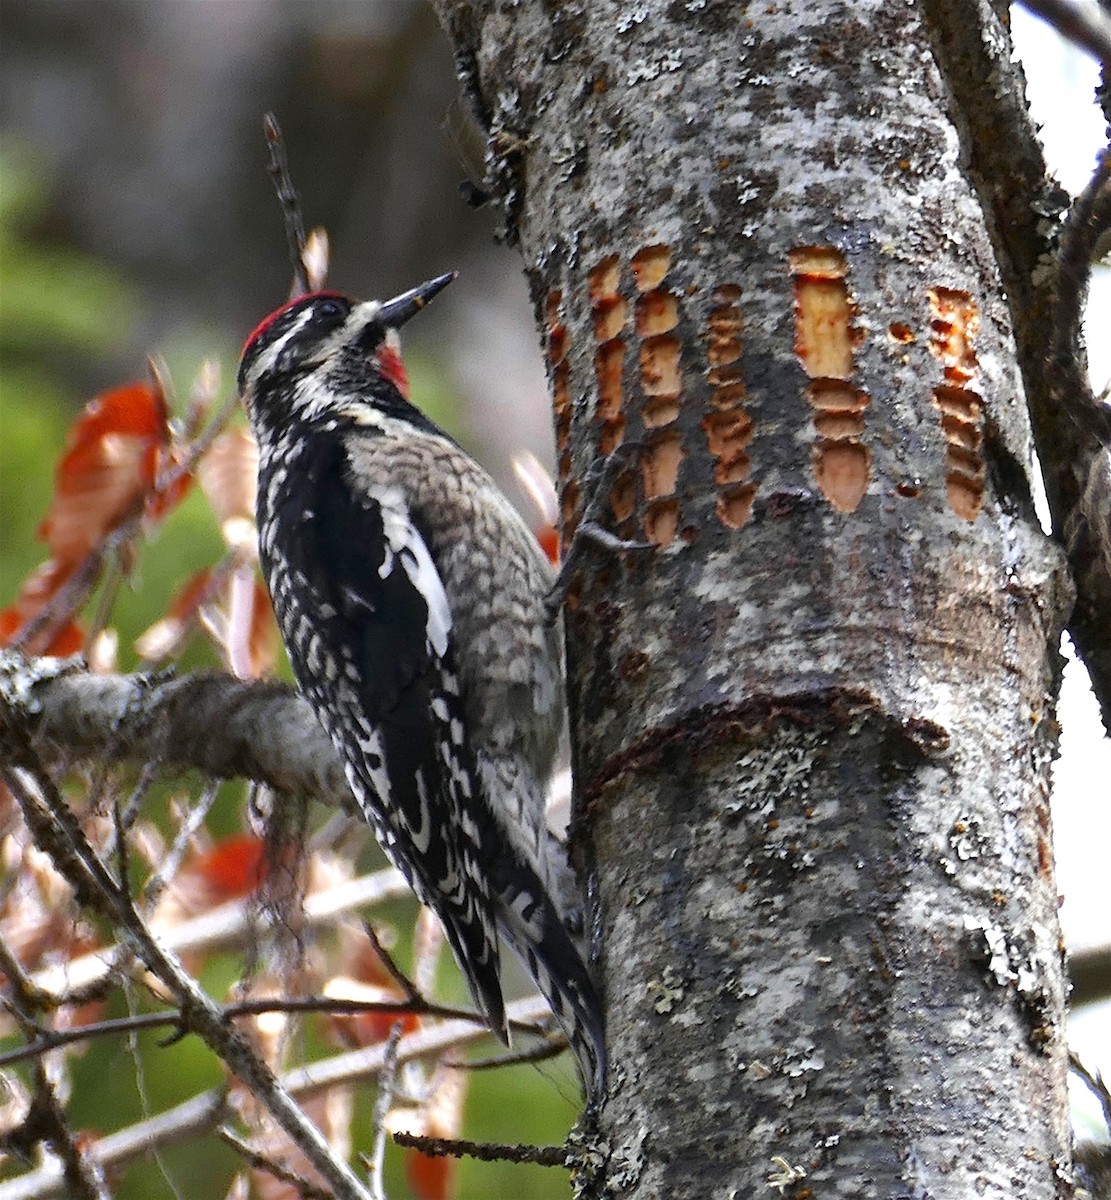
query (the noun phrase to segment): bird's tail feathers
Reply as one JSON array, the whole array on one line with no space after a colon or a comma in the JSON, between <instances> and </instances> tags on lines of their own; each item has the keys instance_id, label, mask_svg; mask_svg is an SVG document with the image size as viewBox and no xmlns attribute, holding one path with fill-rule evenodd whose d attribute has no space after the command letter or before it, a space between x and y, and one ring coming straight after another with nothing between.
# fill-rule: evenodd
<instances>
[{"instance_id":1,"label":"bird's tail feathers","mask_svg":"<svg viewBox=\"0 0 1111 1200\"><path fill-rule=\"evenodd\" d=\"M504 939L522 961L548 1003L576 1055L590 1104L599 1102L606 1088L606 1067L604 1019L600 994L563 920L536 875L517 864L512 877L492 880L498 927Z\"/></svg>"}]
</instances>

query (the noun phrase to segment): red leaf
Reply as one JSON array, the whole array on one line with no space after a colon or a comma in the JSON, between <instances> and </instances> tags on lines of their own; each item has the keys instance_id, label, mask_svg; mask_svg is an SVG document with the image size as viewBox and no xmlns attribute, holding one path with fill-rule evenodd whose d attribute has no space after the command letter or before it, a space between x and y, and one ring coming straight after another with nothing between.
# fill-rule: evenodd
<instances>
[{"instance_id":1,"label":"red leaf","mask_svg":"<svg viewBox=\"0 0 1111 1200\"><path fill-rule=\"evenodd\" d=\"M400 1024L403 1036L421 1028L420 1017L413 1013L364 1011L360 1012L329 1014L328 1025L339 1043L347 1047L358 1048L382 1043L387 1040L395 1024ZM370 1003L389 1004L401 1003L404 999L396 988L362 983L354 979L338 976L328 980L322 992L330 998Z\"/></svg>"},{"instance_id":2,"label":"red leaf","mask_svg":"<svg viewBox=\"0 0 1111 1200\"><path fill-rule=\"evenodd\" d=\"M73 570L73 564L47 560L28 576L14 602L0 613L0 645L10 645L24 627L39 616L67 581ZM84 632L77 622L71 620L60 626L48 625L28 643L25 649L27 653L35 655L43 654L64 657L78 652L84 645Z\"/></svg>"},{"instance_id":3,"label":"red leaf","mask_svg":"<svg viewBox=\"0 0 1111 1200\"><path fill-rule=\"evenodd\" d=\"M70 430L65 450L55 470L55 492L48 512L39 528L39 534L59 562L78 562L130 513L154 485L162 452L169 439L166 403L161 392L148 383L135 383L103 393L88 404Z\"/></svg>"},{"instance_id":4,"label":"red leaf","mask_svg":"<svg viewBox=\"0 0 1111 1200\"><path fill-rule=\"evenodd\" d=\"M210 901L215 902L251 895L266 878L267 866L264 841L253 834L241 833L226 838L192 859L185 870L190 874L204 881L210 891Z\"/></svg>"},{"instance_id":5,"label":"red leaf","mask_svg":"<svg viewBox=\"0 0 1111 1200\"><path fill-rule=\"evenodd\" d=\"M410 1187L418 1200L452 1200L456 1193L457 1160L446 1156L430 1156L409 1148L405 1153L405 1174Z\"/></svg>"},{"instance_id":6,"label":"red leaf","mask_svg":"<svg viewBox=\"0 0 1111 1200\"><path fill-rule=\"evenodd\" d=\"M558 529L551 525L542 525L535 532L536 538L549 561L554 567L558 567L560 560L560 541Z\"/></svg>"}]
</instances>

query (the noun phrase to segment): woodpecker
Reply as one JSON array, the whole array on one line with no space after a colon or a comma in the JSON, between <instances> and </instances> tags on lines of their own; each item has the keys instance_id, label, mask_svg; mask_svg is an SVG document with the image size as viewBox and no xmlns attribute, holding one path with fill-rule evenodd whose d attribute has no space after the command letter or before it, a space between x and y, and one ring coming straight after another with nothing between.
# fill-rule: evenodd
<instances>
[{"instance_id":1,"label":"woodpecker","mask_svg":"<svg viewBox=\"0 0 1111 1200\"><path fill-rule=\"evenodd\" d=\"M296 681L338 752L355 799L388 856L440 920L477 1004L493 1030L508 1043L499 961L499 935L523 960L575 1050L590 1101L598 1102L605 1085L604 1025L599 995L560 909L569 869L554 850L544 819L545 799L566 720L559 634L545 607L552 569L526 524L485 471L410 401L397 330L455 277L449 273L383 303L322 291L295 299L266 318L245 342L237 378L260 451L257 510L261 564Z\"/></svg>"}]
</instances>

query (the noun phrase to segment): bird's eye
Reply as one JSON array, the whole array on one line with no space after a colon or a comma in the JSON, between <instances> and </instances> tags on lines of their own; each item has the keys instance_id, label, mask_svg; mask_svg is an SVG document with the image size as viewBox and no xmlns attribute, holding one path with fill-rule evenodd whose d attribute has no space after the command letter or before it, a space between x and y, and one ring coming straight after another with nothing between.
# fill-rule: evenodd
<instances>
[{"instance_id":1,"label":"bird's eye","mask_svg":"<svg viewBox=\"0 0 1111 1200\"><path fill-rule=\"evenodd\" d=\"M321 302L318 309L318 315L331 319L341 317L343 314L341 306L337 301L329 299Z\"/></svg>"}]
</instances>

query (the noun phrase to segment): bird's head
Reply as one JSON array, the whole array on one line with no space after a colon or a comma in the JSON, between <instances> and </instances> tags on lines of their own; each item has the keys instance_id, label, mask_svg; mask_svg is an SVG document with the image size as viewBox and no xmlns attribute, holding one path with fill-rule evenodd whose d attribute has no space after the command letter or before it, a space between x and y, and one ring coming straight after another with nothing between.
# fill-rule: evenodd
<instances>
[{"instance_id":1,"label":"bird's head","mask_svg":"<svg viewBox=\"0 0 1111 1200\"><path fill-rule=\"evenodd\" d=\"M357 301L341 293L328 291L309 293L285 304L263 320L248 337L243 348L237 378L238 389L257 430L283 427L296 418L307 420L360 405L403 403L408 401L408 381L401 355L397 330L455 278L454 272L435 278L388 301Z\"/></svg>"}]
</instances>

